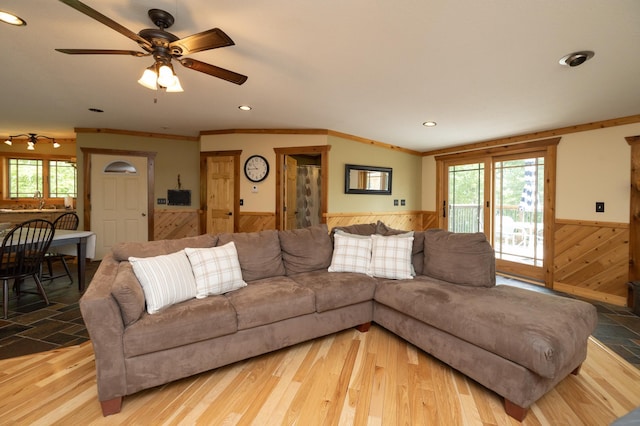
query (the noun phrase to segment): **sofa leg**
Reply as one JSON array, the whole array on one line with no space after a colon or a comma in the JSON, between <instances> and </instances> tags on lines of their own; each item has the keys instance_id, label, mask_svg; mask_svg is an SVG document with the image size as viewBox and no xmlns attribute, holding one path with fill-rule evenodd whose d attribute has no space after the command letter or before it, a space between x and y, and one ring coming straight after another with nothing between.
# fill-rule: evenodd
<instances>
[{"instance_id":1,"label":"sofa leg","mask_svg":"<svg viewBox=\"0 0 640 426\"><path fill-rule=\"evenodd\" d=\"M571 374L576 375L578 375L581 369L582 365L581 363L580 365L575 368L572 372Z\"/></svg>"},{"instance_id":2,"label":"sofa leg","mask_svg":"<svg viewBox=\"0 0 640 426\"><path fill-rule=\"evenodd\" d=\"M110 415L119 413L121 411L122 401L123 397L119 397L104 401L100 401L102 412L105 417Z\"/></svg>"},{"instance_id":3,"label":"sofa leg","mask_svg":"<svg viewBox=\"0 0 640 426\"><path fill-rule=\"evenodd\" d=\"M505 404L505 412L511 417L520 422L522 422L526 416L528 412L528 408L524 408L519 406L505 398L504 400Z\"/></svg>"},{"instance_id":4,"label":"sofa leg","mask_svg":"<svg viewBox=\"0 0 640 426\"><path fill-rule=\"evenodd\" d=\"M371 322L366 322L368 323L361 324L355 327L358 331L364 333L369 331L371 324Z\"/></svg>"}]
</instances>

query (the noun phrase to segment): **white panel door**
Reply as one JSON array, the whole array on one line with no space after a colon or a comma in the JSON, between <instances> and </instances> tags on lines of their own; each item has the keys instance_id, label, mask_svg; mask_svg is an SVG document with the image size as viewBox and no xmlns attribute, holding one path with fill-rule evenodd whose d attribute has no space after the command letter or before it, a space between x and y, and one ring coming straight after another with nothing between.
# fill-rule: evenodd
<instances>
[{"instance_id":1,"label":"white panel door","mask_svg":"<svg viewBox=\"0 0 640 426\"><path fill-rule=\"evenodd\" d=\"M119 242L140 241L148 241L147 180L147 158L138 156L120 156L93 154L91 158L91 229L96 235L96 258L100 259L109 252L114 244Z\"/></svg>"}]
</instances>

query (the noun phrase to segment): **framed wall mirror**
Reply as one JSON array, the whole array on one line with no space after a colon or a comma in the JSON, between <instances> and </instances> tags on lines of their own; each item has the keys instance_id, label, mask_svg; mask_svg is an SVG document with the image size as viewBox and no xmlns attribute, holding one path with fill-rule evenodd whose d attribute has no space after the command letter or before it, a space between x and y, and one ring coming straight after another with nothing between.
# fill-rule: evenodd
<instances>
[{"instance_id":1,"label":"framed wall mirror","mask_svg":"<svg viewBox=\"0 0 640 426\"><path fill-rule=\"evenodd\" d=\"M392 191L392 168L345 164L345 193L350 194L376 194L391 195Z\"/></svg>"}]
</instances>

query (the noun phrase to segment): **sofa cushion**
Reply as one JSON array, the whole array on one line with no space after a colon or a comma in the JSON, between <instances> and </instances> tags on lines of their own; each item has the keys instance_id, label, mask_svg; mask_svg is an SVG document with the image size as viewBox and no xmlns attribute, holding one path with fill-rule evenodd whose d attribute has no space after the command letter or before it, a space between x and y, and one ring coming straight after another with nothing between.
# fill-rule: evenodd
<instances>
[{"instance_id":1,"label":"sofa cushion","mask_svg":"<svg viewBox=\"0 0 640 426\"><path fill-rule=\"evenodd\" d=\"M215 246L217 241L217 235L204 234L198 236L181 238L170 240L163 240L143 242L122 242L114 244L112 248L114 259L118 261L126 261L130 257L134 257L143 258L174 253L187 247L194 247L198 248Z\"/></svg>"},{"instance_id":2,"label":"sofa cushion","mask_svg":"<svg viewBox=\"0 0 640 426\"><path fill-rule=\"evenodd\" d=\"M424 237L425 231L413 231L413 238L414 236L412 251L412 264L416 275L423 275L424 253ZM383 236L400 235L407 233L409 231L396 229L392 228L380 221L376 222L376 233Z\"/></svg>"},{"instance_id":3,"label":"sofa cushion","mask_svg":"<svg viewBox=\"0 0 640 426\"><path fill-rule=\"evenodd\" d=\"M307 272L290 276L295 282L313 291L315 295L315 308L317 312L323 312L355 304L373 299L376 286L376 279L372 277L362 274L345 272L343 273L331 273L326 270L317 270L319 271Z\"/></svg>"},{"instance_id":4,"label":"sofa cushion","mask_svg":"<svg viewBox=\"0 0 640 426\"><path fill-rule=\"evenodd\" d=\"M196 297L196 285L191 266L185 252L182 250L172 254L143 258L129 257L129 261L132 265L135 274L143 289L148 313L153 314L168 306Z\"/></svg>"},{"instance_id":5,"label":"sofa cushion","mask_svg":"<svg viewBox=\"0 0 640 426\"><path fill-rule=\"evenodd\" d=\"M371 251L372 241L370 236L353 235L348 233L337 230L334 236L334 246L331 263L328 269L329 272L353 272L357 273L368 274L371 260Z\"/></svg>"},{"instance_id":6,"label":"sofa cushion","mask_svg":"<svg viewBox=\"0 0 640 426\"><path fill-rule=\"evenodd\" d=\"M221 295L200 299L193 299L173 305L154 315L143 314L137 322L126 328L123 338L125 357L131 357L181 346L237 332L237 324L236 313L228 299Z\"/></svg>"},{"instance_id":7,"label":"sofa cushion","mask_svg":"<svg viewBox=\"0 0 640 426\"><path fill-rule=\"evenodd\" d=\"M340 231L356 235L363 235L368 236L376 233L376 223L371 223L367 224L355 224L344 226L338 226L333 228L330 235L334 235L336 231L340 230Z\"/></svg>"},{"instance_id":8,"label":"sofa cushion","mask_svg":"<svg viewBox=\"0 0 640 426\"><path fill-rule=\"evenodd\" d=\"M413 279L412 264L412 256L413 236L406 236L400 234L404 236L396 235L388 236L372 235L372 252L369 272L371 276L392 279Z\"/></svg>"},{"instance_id":9,"label":"sofa cushion","mask_svg":"<svg viewBox=\"0 0 640 426\"><path fill-rule=\"evenodd\" d=\"M142 287L134 273L131 262L118 262L118 269L113 284L111 292L119 305L123 320L124 325L126 326L138 320L145 311L145 297Z\"/></svg>"},{"instance_id":10,"label":"sofa cushion","mask_svg":"<svg viewBox=\"0 0 640 426\"><path fill-rule=\"evenodd\" d=\"M237 313L238 325L239 330L255 327L315 312L315 303L313 291L298 284L289 277L282 276L280 277L273 277L256 281L245 287L225 295L230 301Z\"/></svg>"},{"instance_id":11,"label":"sofa cushion","mask_svg":"<svg viewBox=\"0 0 640 426\"><path fill-rule=\"evenodd\" d=\"M278 231L272 230L267 231L244 233L223 233L218 236L218 245L223 245L229 242L233 241L235 244L242 272L243 279L247 282L275 276L281 276L285 275L285 269L282 260L280 244L278 236Z\"/></svg>"},{"instance_id":12,"label":"sofa cushion","mask_svg":"<svg viewBox=\"0 0 640 426\"><path fill-rule=\"evenodd\" d=\"M385 305L529 369L546 378L555 378L571 362L597 324L597 314L591 304L566 297L555 296L503 285L488 288L452 285L443 281L424 276L418 276L412 281L379 280L375 296L376 302ZM571 327L562 326L570 323Z\"/></svg>"},{"instance_id":13,"label":"sofa cushion","mask_svg":"<svg viewBox=\"0 0 640 426\"><path fill-rule=\"evenodd\" d=\"M495 255L493 249L483 233L454 233L439 229L433 229L425 232L424 247L424 259L423 274L452 283L473 286L491 287L496 284L495 271Z\"/></svg>"},{"instance_id":14,"label":"sofa cushion","mask_svg":"<svg viewBox=\"0 0 640 426\"><path fill-rule=\"evenodd\" d=\"M327 269L331 262L333 250L333 245L328 233L328 228L326 224L323 224L300 229L279 231L279 237L283 262L287 275L290 275L322 269Z\"/></svg>"},{"instance_id":15,"label":"sofa cushion","mask_svg":"<svg viewBox=\"0 0 640 426\"><path fill-rule=\"evenodd\" d=\"M192 268L196 284L196 298L203 298L208 296L221 294L241 288L247 285L242 278L242 274L237 254L234 243L230 242L222 246L206 248L184 248Z\"/></svg>"}]
</instances>

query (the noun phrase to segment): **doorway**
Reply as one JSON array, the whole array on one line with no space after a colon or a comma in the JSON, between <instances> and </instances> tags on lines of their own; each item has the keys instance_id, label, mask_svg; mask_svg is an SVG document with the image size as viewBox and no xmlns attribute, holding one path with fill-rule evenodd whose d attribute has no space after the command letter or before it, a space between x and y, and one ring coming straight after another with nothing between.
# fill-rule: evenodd
<instances>
[{"instance_id":1,"label":"doorway","mask_svg":"<svg viewBox=\"0 0 640 426\"><path fill-rule=\"evenodd\" d=\"M284 229L298 229L320 224L322 220L321 200L322 196L322 177L320 161L320 155L286 155L285 160L285 203L283 208L285 213L285 222Z\"/></svg>"},{"instance_id":2,"label":"doorway","mask_svg":"<svg viewBox=\"0 0 640 426\"><path fill-rule=\"evenodd\" d=\"M200 204L201 217L200 222L200 233L216 234L226 232L230 233L238 230L239 204L236 200L239 196L239 184L240 166L239 166L241 151L218 151L214 152L200 152L200 185L201 189Z\"/></svg>"},{"instance_id":3,"label":"doorway","mask_svg":"<svg viewBox=\"0 0 640 426\"><path fill-rule=\"evenodd\" d=\"M85 182L83 198L84 202L84 228L93 231L96 235L96 259L101 259L116 242L139 241L153 240L154 189L153 191L155 153L144 152L82 148L83 156L83 171Z\"/></svg>"},{"instance_id":4,"label":"doorway","mask_svg":"<svg viewBox=\"0 0 640 426\"><path fill-rule=\"evenodd\" d=\"M326 222L328 177L328 153L330 145L288 148L275 148L276 156L276 229L298 229Z\"/></svg>"},{"instance_id":5,"label":"doorway","mask_svg":"<svg viewBox=\"0 0 640 426\"><path fill-rule=\"evenodd\" d=\"M543 282L548 286L553 286L553 271L548 266L553 260L553 234L555 203L555 168L556 148L559 138L521 144L495 149L478 150L477 154L467 153L435 157L438 164L437 204L441 207L439 226L452 232L483 232L494 248L496 255L496 269L501 273L529 279L535 282Z\"/></svg>"}]
</instances>

